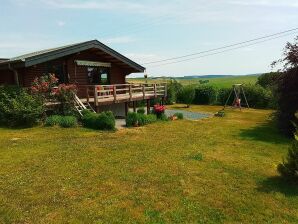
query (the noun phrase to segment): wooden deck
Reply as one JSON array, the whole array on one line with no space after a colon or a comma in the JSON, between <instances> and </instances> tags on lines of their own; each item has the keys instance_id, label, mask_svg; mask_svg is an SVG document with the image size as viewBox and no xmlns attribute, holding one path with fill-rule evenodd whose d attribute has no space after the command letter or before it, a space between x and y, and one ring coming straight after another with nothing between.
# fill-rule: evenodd
<instances>
[{"instance_id":1,"label":"wooden deck","mask_svg":"<svg viewBox=\"0 0 298 224\"><path fill-rule=\"evenodd\" d=\"M161 83L157 84L125 84L103 85L96 85L80 86L79 89L85 91L86 98L81 98L81 102L86 102L94 104L94 106L107 105L117 103L132 102L149 99L160 97L163 98L167 97L167 87L166 83Z\"/></svg>"}]
</instances>

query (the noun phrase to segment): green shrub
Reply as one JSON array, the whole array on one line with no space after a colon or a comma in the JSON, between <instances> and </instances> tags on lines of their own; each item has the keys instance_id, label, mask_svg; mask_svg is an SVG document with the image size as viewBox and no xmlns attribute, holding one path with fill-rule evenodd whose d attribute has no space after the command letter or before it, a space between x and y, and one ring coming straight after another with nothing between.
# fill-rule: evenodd
<instances>
[{"instance_id":1,"label":"green shrub","mask_svg":"<svg viewBox=\"0 0 298 224\"><path fill-rule=\"evenodd\" d=\"M47 117L45 121L45 126L48 126L52 127L56 125L59 125L61 120L62 116L58 115L53 115L48 117Z\"/></svg>"},{"instance_id":2,"label":"green shrub","mask_svg":"<svg viewBox=\"0 0 298 224\"><path fill-rule=\"evenodd\" d=\"M138 114L133 112L128 112L127 116L126 117L126 126L129 127L138 126Z\"/></svg>"},{"instance_id":3,"label":"green shrub","mask_svg":"<svg viewBox=\"0 0 298 224\"><path fill-rule=\"evenodd\" d=\"M270 87L274 85L276 85L278 79L281 74L277 72L269 72L271 73L266 73L259 76L256 84L257 84L265 88Z\"/></svg>"},{"instance_id":4,"label":"green shrub","mask_svg":"<svg viewBox=\"0 0 298 224\"><path fill-rule=\"evenodd\" d=\"M40 98L30 95L25 89L14 87L0 87L0 124L14 127L17 126L28 127L32 126L37 123L41 120L44 114L44 106L42 101Z\"/></svg>"},{"instance_id":5,"label":"green shrub","mask_svg":"<svg viewBox=\"0 0 298 224\"><path fill-rule=\"evenodd\" d=\"M172 79L167 85L167 97L165 102L167 105L171 105L177 102L177 98L178 96L181 92L183 87L181 83L178 82L174 79Z\"/></svg>"},{"instance_id":6,"label":"green shrub","mask_svg":"<svg viewBox=\"0 0 298 224\"><path fill-rule=\"evenodd\" d=\"M59 121L59 125L64 128L68 128L77 126L77 118L74 116L61 116Z\"/></svg>"},{"instance_id":7,"label":"green shrub","mask_svg":"<svg viewBox=\"0 0 298 224\"><path fill-rule=\"evenodd\" d=\"M85 127L98 130L115 130L115 118L112 112L108 111L109 112L103 112L98 114L85 110L87 111L83 111L83 113L82 122Z\"/></svg>"},{"instance_id":8,"label":"green shrub","mask_svg":"<svg viewBox=\"0 0 298 224\"><path fill-rule=\"evenodd\" d=\"M208 105L213 104L217 101L216 100L217 91L215 87L207 85L201 85L196 88L195 89L195 97L193 103L195 104L204 105Z\"/></svg>"},{"instance_id":9,"label":"green shrub","mask_svg":"<svg viewBox=\"0 0 298 224\"><path fill-rule=\"evenodd\" d=\"M162 113L164 114L161 114L158 118L158 120L165 121L169 121L169 118L165 115L167 114Z\"/></svg>"},{"instance_id":10,"label":"green shrub","mask_svg":"<svg viewBox=\"0 0 298 224\"><path fill-rule=\"evenodd\" d=\"M180 120L184 119L184 117L183 113L175 113L174 116L175 116Z\"/></svg>"},{"instance_id":11,"label":"green shrub","mask_svg":"<svg viewBox=\"0 0 298 224\"><path fill-rule=\"evenodd\" d=\"M145 114L145 109L143 108L139 108L137 111L138 114Z\"/></svg>"},{"instance_id":12,"label":"green shrub","mask_svg":"<svg viewBox=\"0 0 298 224\"><path fill-rule=\"evenodd\" d=\"M129 112L126 118L126 126L128 127L143 126L154 122L157 121L157 118L155 114L151 114L147 115L138 113L130 112Z\"/></svg>"},{"instance_id":13,"label":"green shrub","mask_svg":"<svg viewBox=\"0 0 298 224\"><path fill-rule=\"evenodd\" d=\"M183 86L183 87L178 96L178 101L181 103L183 103L187 105L188 108L193 102L195 97L195 91L194 87L189 85L190 86Z\"/></svg>"}]
</instances>

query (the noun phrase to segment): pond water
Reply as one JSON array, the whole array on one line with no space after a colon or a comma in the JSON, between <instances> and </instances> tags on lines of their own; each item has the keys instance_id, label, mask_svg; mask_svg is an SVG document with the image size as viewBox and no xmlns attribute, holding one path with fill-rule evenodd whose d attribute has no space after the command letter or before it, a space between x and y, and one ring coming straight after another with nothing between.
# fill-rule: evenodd
<instances>
[{"instance_id":1,"label":"pond water","mask_svg":"<svg viewBox=\"0 0 298 224\"><path fill-rule=\"evenodd\" d=\"M167 116L171 116L175 114L176 113L182 113L184 115L184 119L192 120L196 120L209 117L211 116L211 114L196 112L192 112L183 110L167 109L165 112L165 113Z\"/></svg>"}]
</instances>

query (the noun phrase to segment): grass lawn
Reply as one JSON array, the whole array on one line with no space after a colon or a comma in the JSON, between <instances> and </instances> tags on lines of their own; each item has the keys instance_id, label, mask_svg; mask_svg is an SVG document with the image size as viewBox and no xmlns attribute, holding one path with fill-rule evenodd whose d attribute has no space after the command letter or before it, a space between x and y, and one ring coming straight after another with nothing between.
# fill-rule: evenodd
<instances>
[{"instance_id":1,"label":"grass lawn","mask_svg":"<svg viewBox=\"0 0 298 224\"><path fill-rule=\"evenodd\" d=\"M82 128L67 129L38 127L30 129L16 130L1 128L0 135L0 223L158 223L298 223L298 188L284 183L277 177L276 166L287 152L289 141L278 134L270 124L268 118L271 112L267 110L246 110L242 112L229 110L225 118L210 118L197 121L181 121L156 123L142 128L124 129L114 133L93 131ZM219 111L220 107L206 106L192 106L189 110L211 112Z\"/></svg>"}]
</instances>

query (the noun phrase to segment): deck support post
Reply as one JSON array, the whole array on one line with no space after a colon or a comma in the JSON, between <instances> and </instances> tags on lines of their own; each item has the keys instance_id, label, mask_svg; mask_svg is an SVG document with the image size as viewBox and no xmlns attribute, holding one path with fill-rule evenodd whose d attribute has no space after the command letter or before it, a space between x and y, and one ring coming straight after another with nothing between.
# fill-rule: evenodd
<instances>
[{"instance_id":1,"label":"deck support post","mask_svg":"<svg viewBox=\"0 0 298 224\"><path fill-rule=\"evenodd\" d=\"M133 101L133 112L136 112L136 101Z\"/></svg>"},{"instance_id":2,"label":"deck support post","mask_svg":"<svg viewBox=\"0 0 298 224\"><path fill-rule=\"evenodd\" d=\"M97 87L95 84L94 89L94 104L96 108L98 105L98 94Z\"/></svg>"},{"instance_id":3,"label":"deck support post","mask_svg":"<svg viewBox=\"0 0 298 224\"><path fill-rule=\"evenodd\" d=\"M125 102L125 118L128 114L128 102Z\"/></svg>"},{"instance_id":4,"label":"deck support post","mask_svg":"<svg viewBox=\"0 0 298 224\"><path fill-rule=\"evenodd\" d=\"M146 95L145 94L145 85L143 83L142 88L143 98L144 100Z\"/></svg>"},{"instance_id":5,"label":"deck support post","mask_svg":"<svg viewBox=\"0 0 298 224\"><path fill-rule=\"evenodd\" d=\"M113 91L114 101L118 100L117 99L116 87L117 86L113 85Z\"/></svg>"},{"instance_id":6,"label":"deck support post","mask_svg":"<svg viewBox=\"0 0 298 224\"><path fill-rule=\"evenodd\" d=\"M161 99L161 105L164 106L164 102L165 100L163 96Z\"/></svg>"},{"instance_id":7,"label":"deck support post","mask_svg":"<svg viewBox=\"0 0 298 224\"><path fill-rule=\"evenodd\" d=\"M150 99L147 99L147 104L146 102L147 108L147 114L150 114Z\"/></svg>"}]
</instances>

